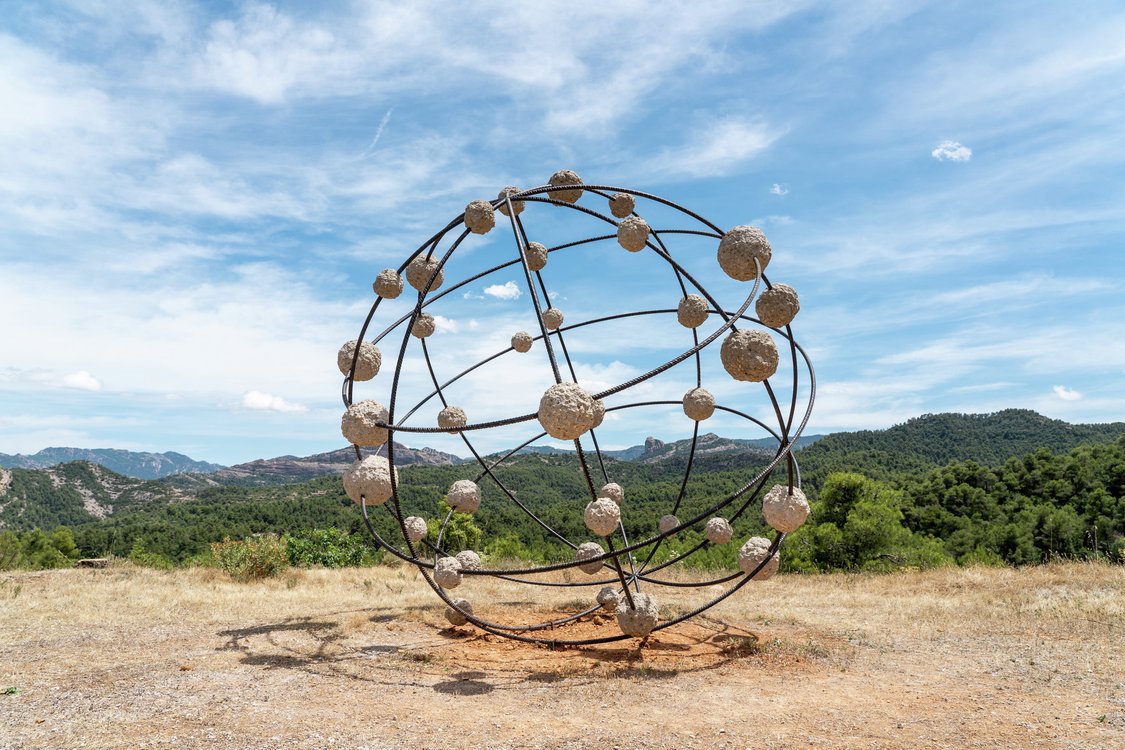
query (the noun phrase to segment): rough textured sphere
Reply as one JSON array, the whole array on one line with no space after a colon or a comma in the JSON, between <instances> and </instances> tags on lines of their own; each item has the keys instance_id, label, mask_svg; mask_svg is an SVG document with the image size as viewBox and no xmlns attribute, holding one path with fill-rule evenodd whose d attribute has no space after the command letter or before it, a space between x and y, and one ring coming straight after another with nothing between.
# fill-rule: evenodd
<instances>
[{"instance_id":1,"label":"rough textured sphere","mask_svg":"<svg viewBox=\"0 0 1125 750\"><path fill-rule=\"evenodd\" d=\"M606 408L603 400L599 399L594 399L594 417L591 425L591 429L599 427L605 419Z\"/></svg>"},{"instance_id":2,"label":"rough textured sphere","mask_svg":"<svg viewBox=\"0 0 1125 750\"><path fill-rule=\"evenodd\" d=\"M763 514L766 521L772 528L784 533L790 533L798 529L805 521L809 515L810 509L806 496L799 487L794 487L791 495L787 485L777 484L763 498Z\"/></svg>"},{"instance_id":3,"label":"rough textured sphere","mask_svg":"<svg viewBox=\"0 0 1125 750\"><path fill-rule=\"evenodd\" d=\"M794 319L800 308L798 296L793 288L784 284L777 284L762 292L755 304L757 314L762 323L773 328L777 328L787 325Z\"/></svg>"},{"instance_id":4,"label":"rough textured sphere","mask_svg":"<svg viewBox=\"0 0 1125 750\"><path fill-rule=\"evenodd\" d=\"M392 495L391 473L388 460L384 456L371 455L353 463L343 476L343 484L347 495L357 505L364 500L369 504L378 505L387 501ZM394 476L397 483L398 471L396 467Z\"/></svg>"},{"instance_id":5,"label":"rough textured sphere","mask_svg":"<svg viewBox=\"0 0 1125 750\"><path fill-rule=\"evenodd\" d=\"M542 314L542 319L547 330L556 330L562 325L564 318L563 312L557 308L553 307L546 309Z\"/></svg>"},{"instance_id":6,"label":"rough textured sphere","mask_svg":"<svg viewBox=\"0 0 1125 750\"><path fill-rule=\"evenodd\" d=\"M587 542L578 546L575 555L575 559L580 562L604 555L605 551L600 545L594 542ZM597 574L603 566L603 561L598 561L594 562L588 562L578 566L579 570L590 575Z\"/></svg>"},{"instance_id":7,"label":"rough textured sphere","mask_svg":"<svg viewBox=\"0 0 1125 750\"><path fill-rule=\"evenodd\" d=\"M620 509L618 505L608 498L600 498L588 504L584 513L584 522L588 529L596 535L604 537L611 535L618 527L620 519Z\"/></svg>"},{"instance_id":8,"label":"rough textured sphere","mask_svg":"<svg viewBox=\"0 0 1125 750\"><path fill-rule=\"evenodd\" d=\"M630 609L628 600L622 596L616 608L617 621L621 631L627 635L637 637L644 637L650 634L659 620L659 608L655 597L646 593L637 593L632 595L634 607Z\"/></svg>"},{"instance_id":9,"label":"rough textured sphere","mask_svg":"<svg viewBox=\"0 0 1125 750\"><path fill-rule=\"evenodd\" d=\"M462 570L468 571L471 570L477 570L481 568L481 559L475 551L469 550L464 550L455 554L455 557L461 565Z\"/></svg>"},{"instance_id":10,"label":"rough textured sphere","mask_svg":"<svg viewBox=\"0 0 1125 750\"><path fill-rule=\"evenodd\" d=\"M447 503L456 511L467 514L472 514L478 509L481 502L481 492L479 486L471 480L462 479L454 482L446 496Z\"/></svg>"},{"instance_id":11,"label":"rough textured sphere","mask_svg":"<svg viewBox=\"0 0 1125 750\"><path fill-rule=\"evenodd\" d=\"M723 342L720 353L724 368L735 380L753 382L758 382L768 379L776 372L779 360L776 347L771 337L765 331L741 329L729 334Z\"/></svg>"},{"instance_id":12,"label":"rough textured sphere","mask_svg":"<svg viewBox=\"0 0 1125 750\"><path fill-rule=\"evenodd\" d=\"M444 270L439 268L439 261L435 257L428 258L424 255L420 255L407 266L405 272L408 283L414 288L420 292L424 290L431 277L436 273L433 283L430 287L430 291L438 290L444 281Z\"/></svg>"},{"instance_id":13,"label":"rough textured sphere","mask_svg":"<svg viewBox=\"0 0 1125 750\"><path fill-rule=\"evenodd\" d=\"M538 413L538 420L546 432L552 437L562 440L574 440L592 428L597 415L594 399L576 383L563 382L552 386L541 397Z\"/></svg>"},{"instance_id":14,"label":"rough textured sphere","mask_svg":"<svg viewBox=\"0 0 1125 750\"><path fill-rule=\"evenodd\" d=\"M709 541L715 544L725 544L729 542L733 536L733 529L729 522L725 519L720 517L710 518L705 527L705 533Z\"/></svg>"},{"instance_id":15,"label":"rough textured sphere","mask_svg":"<svg viewBox=\"0 0 1125 750\"><path fill-rule=\"evenodd\" d=\"M635 209L635 199L632 195L621 192L617 192L609 200L609 207L614 217L619 218L625 218L631 215Z\"/></svg>"},{"instance_id":16,"label":"rough textured sphere","mask_svg":"<svg viewBox=\"0 0 1125 750\"><path fill-rule=\"evenodd\" d=\"M462 568L460 561L453 557L441 557L435 564L433 572L433 577L436 583L443 588L450 589L455 588L461 584L463 576L461 572Z\"/></svg>"},{"instance_id":17,"label":"rough textured sphere","mask_svg":"<svg viewBox=\"0 0 1125 750\"><path fill-rule=\"evenodd\" d=\"M620 245L625 249L631 252L639 252L645 248L650 232L650 228L647 222L641 217L633 216L623 220L618 227L617 237Z\"/></svg>"},{"instance_id":18,"label":"rough textured sphere","mask_svg":"<svg viewBox=\"0 0 1125 750\"><path fill-rule=\"evenodd\" d=\"M761 537L752 537L744 543L739 552L739 566L743 573L750 574L767 558L771 544L768 539ZM769 560L763 568L754 577L755 581L767 580L777 573L779 565L779 557L775 554Z\"/></svg>"},{"instance_id":19,"label":"rough textured sphere","mask_svg":"<svg viewBox=\"0 0 1125 750\"><path fill-rule=\"evenodd\" d=\"M464 214L464 222L471 232L478 234L487 234L495 225L494 209L489 202L481 200L474 200L467 205Z\"/></svg>"},{"instance_id":20,"label":"rough textured sphere","mask_svg":"<svg viewBox=\"0 0 1125 750\"><path fill-rule=\"evenodd\" d=\"M560 170L553 174L549 180L549 185L556 187L570 185L582 185L582 180L578 174L571 170ZM556 200L568 203L575 203L581 196L583 192L583 188L573 188L575 189L554 190L547 195Z\"/></svg>"},{"instance_id":21,"label":"rough textured sphere","mask_svg":"<svg viewBox=\"0 0 1125 750\"><path fill-rule=\"evenodd\" d=\"M619 505L622 503L624 496L623 487L617 483L611 482L604 485L598 493L598 497L606 497L612 500Z\"/></svg>"},{"instance_id":22,"label":"rough textured sphere","mask_svg":"<svg viewBox=\"0 0 1125 750\"><path fill-rule=\"evenodd\" d=\"M677 516L670 514L661 517L659 521L659 530L661 534L664 534L679 526L680 522Z\"/></svg>"},{"instance_id":23,"label":"rough textured sphere","mask_svg":"<svg viewBox=\"0 0 1125 750\"><path fill-rule=\"evenodd\" d=\"M463 626L469 622L465 615L473 615L473 609L470 603L466 599L460 598L453 600L454 607L447 606L444 611L444 616L451 625L455 627Z\"/></svg>"},{"instance_id":24,"label":"rough textured sphere","mask_svg":"<svg viewBox=\"0 0 1125 750\"><path fill-rule=\"evenodd\" d=\"M514 350L521 353L525 353L531 349L534 341L533 337L528 332L520 331L512 336L511 341L511 345Z\"/></svg>"},{"instance_id":25,"label":"rough textured sphere","mask_svg":"<svg viewBox=\"0 0 1125 750\"><path fill-rule=\"evenodd\" d=\"M696 421L706 420L713 415L715 408L715 398L709 391L701 387L697 387L687 392L683 398L683 408L686 415Z\"/></svg>"},{"instance_id":26,"label":"rough textured sphere","mask_svg":"<svg viewBox=\"0 0 1125 750\"><path fill-rule=\"evenodd\" d=\"M381 366L381 353L377 346L369 342L364 342L359 348L359 356L355 363L354 381L369 381L377 375ZM357 340L352 340L345 343L338 352L337 361L338 367L341 373L346 376L351 372L352 362L355 355Z\"/></svg>"},{"instance_id":27,"label":"rough textured sphere","mask_svg":"<svg viewBox=\"0 0 1125 750\"><path fill-rule=\"evenodd\" d=\"M699 327L707 321L709 306L707 300L698 295L690 294L682 298L678 306L677 315L678 322L685 327L692 329Z\"/></svg>"},{"instance_id":28,"label":"rough textured sphere","mask_svg":"<svg viewBox=\"0 0 1125 750\"><path fill-rule=\"evenodd\" d=\"M428 536L428 527L425 519L415 516L411 516L404 519L404 525L406 530L406 534L410 541L415 543L420 541Z\"/></svg>"},{"instance_id":29,"label":"rough textured sphere","mask_svg":"<svg viewBox=\"0 0 1125 750\"><path fill-rule=\"evenodd\" d=\"M541 270L546 266L548 259L548 250L544 245L538 242L530 242L524 249L524 256L526 260L528 268L532 271L537 271Z\"/></svg>"},{"instance_id":30,"label":"rough textured sphere","mask_svg":"<svg viewBox=\"0 0 1125 750\"><path fill-rule=\"evenodd\" d=\"M596 597L596 601L605 610L609 612L615 612L619 602L619 598L617 590L611 586L607 586L600 589Z\"/></svg>"},{"instance_id":31,"label":"rough textured sphere","mask_svg":"<svg viewBox=\"0 0 1125 750\"><path fill-rule=\"evenodd\" d=\"M377 276L373 286L374 292L379 296L388 299L394 299L400 296L404 287L404 283L400 274L395 269L384 269Z\"/></svg>"},{"instance_id":32,"label":"rough textured sphere","mask_svg":"<svg viewBox=\"0 0 1125 750\"><path fill-rule=\"evenodd\" d=\"M439 413L437 417L438 426L446 430L451 434L455 434L463 427L468 424L467 415L464 409L458 406L450 405L442 409Z\"/></svg>"},{"instance_id":33,"label":"rough textured sphere","mask_svg":"<svg viewBox=\"0 0 1125 750\"><path fill-rule=\"evenodd\" d=\"M757 271L754 260L757 259L763 272L764 272L770 260L772 252L769 242L760 229L755 226L735 226L725 234L720 242L717 255L719 264L724 272L732 278L741 281L756 279Z\"/></svg>"},{"instance_id":34,"label":"rough textured sphere","mask_svg":"<svg viewBox=\"0 0 1125 750\"><path fill-rule=\"evenodd\" d=\"M383 405L373 400L363 400L348 407L341 419L341 430L345 438L351 443L358 446L369 447L384 445L388 438L388 430L384 427L380 427L379 423L386 424L388 419L388 411Z\"/></svg>"},{"instance_id":35,"label":"rough textured sphere","mask_svg":"<svg viewBox=\"0 0 1125 750\"><path fill-rule=\"evenodd\" d=\"M517 194L522 191L517 187L509 186L500 191L497 198L502 201L499 205L499 210L505 217L509 215L507 203L503 198ZM521 200L512 200L511 203L516 215L521 214L524 209L525 203Z\"/></svg>"},{"instance_id":36,"label":"rough textured sphere","mask_svg":"<svg viewBox=\"0 0 1125 750\"><path fill-rule=\"evenodd\" d=\"M411 329L411 334L419 339L423 339L428 337L434 333L436 329L436 323L434 318L431 314L424 312L420 312L414 322Z\"/></svg>"}]
</instances>

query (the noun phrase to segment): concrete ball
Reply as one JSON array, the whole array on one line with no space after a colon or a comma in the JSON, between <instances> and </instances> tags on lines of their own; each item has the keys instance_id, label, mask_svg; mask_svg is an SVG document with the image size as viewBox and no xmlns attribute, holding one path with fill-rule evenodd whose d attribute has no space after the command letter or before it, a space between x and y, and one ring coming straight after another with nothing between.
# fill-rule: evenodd
<instances>
[{"instance_id":1,"label":"concrete ball","mask_svg":"<svg viewBox=\"0 0 1125 750\"><path fill-rule=\"evenodd\" d=\"M378 426L381 423L386 425L388 418L388 410L381 404L373 400L363 400L348 407L341 419L341 430L345 438L351 443L358 446L371 447L383 445L388 439L388 428Z\"/></svg>"},{"instance_id":2,"label":"concrete ball","mask_svg":"<svg viewBox=\"0 0 1125 750\"><path fill-rule=\"evenodd\" d=\"M524 249L524 254L528 267L532 271L537 271L541 270L546 266L548 259L548 250L544 245L538 242L530 242Z\"/></svg>"},{"instance_id":3,"label":"concrete ball","mask_svg":"<svg viewBox=\"0 0 1125 750\"><path fill-rule=\"evenodd\" d=\"M539 405L538 418L545 431L554 438L562 440L574 440L592 428L596 417L596 408L594 400L585 390L575 383L564 382L550 387L542 396Z\"/></svg>"},{"instance_id":4,"label":"concrete ball","mask_svg":"<svg viewBox=\"0 0 1125 750\"><path fill-rule=\"evenodd\" d=\"M725 338L720 353L724 368L735 380L754 382L766 380L776 372L778 365L778 352L772 339L766 331L741 329L732 332Z\"/></svg>"},{"instance_id":5,"label":"concrete ball","mask_svg":"<svg viewBox=\"0 0 1125 750\"><path fill-rule=\"evenodd\" d=\"M522 191L518 187L508 186L501 190L497 195L497 199L502 201L498 207L499 211L505 216L509 215L507 204L504 200L505 197L517 194ZM524 210L525 202L521 200L512 200L511 204L517 216Z\"/></svg>"},{"instance_id":6,"label":"concrete ball","mask_svg":"<svg viewBox=\"0 0 1125 750\"><path fill-rule=\"evenodd\" d=\"M462 479L454 482L447 493L446 499L448 504L456 511L467 514L472 514L479 508L481 501L481 491L478 485L470 480Z\"/></svg>"},{"instance_id":7,"label":"concrete ball","mask_svg":"<svg viewBox=\"0 0 1125 750\"><path fill-rule=\"evenodd\" d=\"M605 610L609 612L615 612L619 602L619 596L617 590L611 586L607 586L600 589L596 597L596 601Z\"/></svg>"},{"instance_id":8,"label":"concrete ball","mask_svg":"<svg viewBox=\"0 0 1125 750\"><path fill-rule=\"evenodd\" d=\"M512 336L511 341L511 345L514 350L521 353L525 353L531 349L534 341L533 337L528 332L520 331Z\"/></svg>"},{"instance_id":9,"label":"concrete ball","mask_svg":"<svg viewBox=\"0 0 1125 750\"><path fill-rule=\"evenodd\" d=\"M625 218L631 215L635 209L635 200L634 196L619 191L609 198L609 205L612 215L617 218Z\"/></svg>"},{"instance_id":10,"label":"concrete ball","mask_svg":"<svg viewBox=\"0 0 1125 750\"><path fill-rule=\"evenodd\" d=\"M444 616L451 625L455 627L463 626L469 622L465 614L473 615L473 609L470 603L466 599L460 598L453 601L454 607L447 606L444 611Z\"/></svg>"},{"instance_id":11,"label":"concrete ball","mask_svg":"<svg viewBox=\"0 0 1125 750\"><path fill-rule=\"evenodd\" d=\"M616 608L617 621L620 628L624 634L636 637L644 637L650 634L659 620L659 608L655 597L646 593L636 593L632 595L634 607L630 609L628 598L621 597Z\"/></svg>"},{"instance_id":12,"label":"concrete ball","mask_svg":"<svg viewBox=\"0 0 1125 750\"><path fill-rule=\"evenodd\" d=\"M468 422L466 412L461 407L449 405L442 409L439 413L437 418L438 426L446 430L451 434L457 434L460 428L465 426Z\"/></svg>"},{"instance_id":13,"label":"concrete ball","mask_svg":"<svg viewBox=\"0 0 1125 750\"><path fill-rule=\"evenodd\" d=\"M454 557L441 557L435 564L433 572L433 577L436 583L443 588L452 589L460 585L463 577L461 572L462 568L460 561Z\"/></svg>"},{"instance_id":14,"label":"concrete ball","mask_svg":"<svg viewBox=\"0 0 1125 750\"><path fill-rule=\"evenodd\" d=\"M481 559L475 551L469 550L463 550L455 555L455 559L461 564L461 568L466 571L473 570L477 570L481 568Z\"/></svg>"},{"instance_id":15,"label":"concrete ball","mask_svg":"<svg viewBox=\"0 0 1125 750\"><path fill-rule=\"evenodd\" d=\"M710 518L705 527L705 533L709 541L715 544L725 544L729 542L733 536L733 529L729 522L725 519L720 517Z\"/></svg>"},{"instance_id":16,"label":"concrete ball","mask_svg":"<svg viewBox=\"0 0 1125 750\"><path fill-rule=\"evenodd\" d=\"M404 283L400 274L395 269L384 269L377 276L373 286L374 292L379 296L388 299L394 299L399 297L404 287Z\"/></svg>"},{"instance_id":17,"label":"concrete ball","mask_svg":"<svg viewBox=\"0 0 1125 750\"><path fill-rule=\"evenodd\" d=\"M774 328L778 328L789 324L794 318L800 308L798 296L793 288L784 284L777 284L761 293L756 303L755 308L759 319L764 324Z\"/></svg>"},{"instance_id":18,"label":"concrete ball","mask_svg":"<svg viewBox=\"0 0 1125 750\"><path fill-rule=\"evenodd\" d=\"M390 464L384 456L368 456L356 462L343 474L343 483L346 494L354 503L359 504L364 498L368 504L377 505L384 503L392 496ZM394 476L397 482L398 474L396 467Z\"/></svg>"},{"instance_id":19,"label":"concrete ball","mask_svg":"<svg viewBox=\"0 0 1125 750\"><path fill-rule=\"evenodd\" d=\"M594 542L587 542L580 545L576 551L576 560L580 562L603 555L605 551L600 545ZM585 573L592 575L597 574L603 566L603 561L597 561L578 565L579 570Z\"/></svg>"},{"instance_id":20,"label":"concrete ball","mask_svg":"<svg viewBox=\"0 0 1125 750\"><path fill-rule=\"evenodd\" d=\"M476 200L471 202L465 207L464 220L466 227L476 234L487 234L495 225L494 209L488 201Z\"/></svg>"},{"instance_id":21,"label":"concrete ball","mask_svg":"<svg viewBox=\"0 0 1125 750\"><path fill-rule=\"evenodd\" d=\"M620 509L618 505L608 498L600 498L587 505L584 514L584 522L588 529L596 535L604 537L610 536L618 527L620 520Z\"/></svg>"},{"instance_id":22,"label":"concrete ball","mask_svg":"<svg viewBox=\"0 0 1125 750\"><path fill-rule=\"evenodd\" d=\"M432 315L425 312L420 312L411 327L411 334L419 339L423 339L428 337L434 333L436 329L436 324Z\"/></svg>"},{"instance_id":23,"label":"concrete ball","mask_svg":"<svg viewBox=\"0 0 1125 750\"><path fill-rule=\"evenodd\" d=\"M552 187L556 187L570 185L582 185L582 180L578 174L570 170L559 170L550 177L549 183ZM573 188L575 189L554 190L547 195L556 200L568 203L575 203L581 196L583 192L583 188Z\"/></svg>"},{"instance_id":24,"label":"concrete ball","mask_svg":"<svg viewBox=\"0 0 1125 750\"><path fill-rule=\"evenodd\" d=\"M337 361L338 367L341 373L346 376L351 372L352 360L356 358L354 375L353 380L357 382L370 380L378 374L381 366L381 353L377 346L369 342L364 342L360 345L358 359L356 355L356 340L352 340L345 343L338 352Z\"/></svg>"},{"instance_id":25,"label":"concrete ball","mask_svg":"<svg viewBox=\"0 0 1125 750\"><path fill-rule=\"evenodd\" d=\"M619 222L617 235L619 244L625 249L631 252L639 252L645 248L650 232L650 227L642 217L632 216Z\"/></svg>"},{"instance_id":26,"label":"concrete ball","mask_svg":"<svg viewBox=\"0 0 1125 750\"><path fill-rule=\"evenodd\" d=\"M442 285L444 278L444 270L439 268L439 262L437 258L428 258L424 255L418 255L407 267L405 272L408 283L414 288L420 292L425 289L431 278L436 273L433 283L430 287L430 291L435 291Z\"/></svg>"},{"instance_id":27,"label":"concrete ball","mask_svg":"<svg viewBox=\"0 0 1125 750\"><path fill-rule=\"evenodd\" d=\"M739 552L739 566L743 573L750 574L767 558L771 544L769 540L762 537L752 537L744 543ZM770 558L768 563L754 577L755 581L767 580L777 573L779 566L779 557L775 554Z\"/></svg>"},{"instance_id":28,"label":"concrete ball","mask_svg":"<svg viewBox=\"0 0 1125 750\"><path fill-rule=\"evenodd\" d=\"M806 520L810 512L810 507L804 492L798 487L794 487L791 495L787 485L777 484L764 496L762 509L765 520L775 530L785 533L790 533L798 529Z\"/></svg>"},{"instance_id":29,"label":"concrete ball","mask_svg":"<svg viewBox=\"0 0 1125 750\"><path fill-rule=\"evenodd\" d=\"M623 502L624 494L623 489L620 484L612 482L604 485L599 492L597 496L609 498L619 505Z\"/></svg>"},{"instance_id":30,"label":"concrete ball","mask_svg":"<svg viewBox=\"0 0 1125 750\"><path fill-rule=\"evenodd\" d=\"M594 399L594 419L590 429L599 427L604 420L605 414L605 405L603 400L599 399Z\"/></svg>"},{"instance_id":31,"label":"concrete ball","mask_svg":"<svg viewBox=\"0 0 1125 750\"><path fill-rule=\"evenodd\" d=\"M550 307L542 313L542 317L545 327L549 330L556 330L561 327L564 319L564 315L562 311L554 307Z\"/></svg>"},{"instance_id":32,"label":"concrete ball","mask_svg":"<svg viewBox=\"0 0 1125 750\"><path fill-rule=\"evenodd\" d=\"M669 514L661 517L659 521L659 530L662 535L674 529L680 525L680 521L677 516Z\"/></svg>"},{"instance_id":33,"label":"concrete ball","mask_svg":"<svg viewBox=\"0 0 1125 750\"><path fill-rule=\"evenodd\" d=\"M743 225L734 227L726 233L720 241L717 255L719 264L724 272L732 278L741 281L747 281L756 278L757 272L754 261L757 258L763 273L769 263L772 253L770 244L760 229L756 227Z\"/></svg>"},{"instance_id":34,"label":"concrete ball","mask_svg":"<svg viewBox=\"0 0 1125 750\"><path fill-rule=\"evenodd\" d=\"M687 392L683 398L683 408L686 415L696 421L706 420L713 415L715 408L715 398L710 392L700 386Z\"/></svg>"},{"instance_id":35,"label":"concrete ball","mask_svg":"<svg viewBox=\"0 0 1125 750\"><path fill-rule=\"evenodd\" d=\"M428 534L428 526L424 518L413 516L403 519L407 537L412 543L416 543L426 538Z\"/></svg>"},{"instance_id":36,"label":"concrete ball","mask_svg":"<svg viewBox=\"0 0 1125 750\"><path fill-rule=\"evenodd\" d=\"M698 295L690 294L681 299L677 312L678 323L687 328L693 329L702 325L707 321L709 314L709 306L707 300Z\"/></svg>"}]
</instances>

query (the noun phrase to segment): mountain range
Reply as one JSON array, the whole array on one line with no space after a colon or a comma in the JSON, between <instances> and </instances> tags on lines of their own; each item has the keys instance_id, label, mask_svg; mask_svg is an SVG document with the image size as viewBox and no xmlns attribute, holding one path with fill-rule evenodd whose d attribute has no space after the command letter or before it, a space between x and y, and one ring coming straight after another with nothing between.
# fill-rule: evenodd
<instances>
[{"instance_id":1,"label":"mountain range","mask_svg":"<svg viewBox=\"0 0 1125 750\"><path fill-rule=\"evenodd\" d=\"M138 452L119 449L90 449L67 447L49 447L31 455L18 454L12 455L0 453L0 468L41 469L72 461L85 461L105 467L119 474L142 479L155 479L188 472L206 473L224 469L221 465L192 459L185 455L174 452L155 453L149 452Z\"/></svg>"}]
</instances>

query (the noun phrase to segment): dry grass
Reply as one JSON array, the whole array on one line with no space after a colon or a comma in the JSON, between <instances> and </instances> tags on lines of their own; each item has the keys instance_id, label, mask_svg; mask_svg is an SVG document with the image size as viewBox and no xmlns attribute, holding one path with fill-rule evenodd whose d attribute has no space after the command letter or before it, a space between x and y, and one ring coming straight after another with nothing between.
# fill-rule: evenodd
<instances>
[{"instance_id":1,"label":"dry grass","mask_svg":"<svg viewBox=\"0 0 1125 750\"><path fill-rule=\"evenodd\" d=\"M553 652L445 626L440 604L412 570L403 567L297 572L262 583L239 584L212 570L160 572L129 567L0 575L0 749L50 747L125 748L154 747L260 748L293 747L676 747L815 746L869 748L962 747L1125 748L1125 568L1093 564L1060 564L1020 570L977 568L888 575L784 576L747 587L699 621L668 629L640 649L635 642ZM574 590L540 590L475 579L464 586L480 613L510 622L574 604ZM699 592L658 594L666 612L697 604ZM576 626L584 633L616 633L610 617Z\"/></svg>"}]
</instances>

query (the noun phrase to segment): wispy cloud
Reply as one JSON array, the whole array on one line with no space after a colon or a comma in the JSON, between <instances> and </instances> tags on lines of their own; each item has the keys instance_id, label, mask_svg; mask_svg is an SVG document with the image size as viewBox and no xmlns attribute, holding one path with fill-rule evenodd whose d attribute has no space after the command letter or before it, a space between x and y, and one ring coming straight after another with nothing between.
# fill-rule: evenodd
<instances>
[{"instance_id":1,"label":"wispy cloud","mask_svg":"<svg viewBox=\"0 0 1125 750\"><path fill-rule=\"evenodd\" d=\"M278 396L251 389L243 395L240 403L243 408L251 410L262 411L291 412L307 412L309 407L289 401Z\"/></svg>"},{"instance_id":2,"label":"wispy cloud","mask_svg":"<svg viewBox=\"0 0 1125 750\"><path fill-rule=\"evenodd\" d=\"M788 186L778 183L773 183L770 188L769 191L770 194L778 196L783 196L788 194L789 190Z\"/></svg>"},{"instance_id":3,"label":"wispy cloud","mask_svg":"<svg viewBox=\"0 0 1125 750\"><path fill-rule=\"evenodd\" d=\"M945 140L936 147L931 152L932 157L939 161L968 162L972 156L972 150L968 147L954 141L949 140Z\"/></svg>"},{"instance_id":4,"label":"wispy cloud","mask_svg":"<svg viewBox=\"0 0 1125 750\"><path fill-rule=\"evenodd\" d=\"M697 178L721 176L738 170L749 160L763 152L781 136L783 132L759 120L750 119L726 118L713 123L701 130L696 130L690 139L679 146L664 149L648 166L650 172L663 176Z\"/></svg>"},{"instance_id":5,"label":"wispy cloud","mask_svg":"<svg viewBox=\"0 0 1125 750\"><path fill-rule=\"evenodd\" d=\"M79 371L65 375L61 379L61 384L68 388L79 390L94 391L98 391L102 389L102 383L88 372L84 371Z\"/></svg>"},{"instance_id":6,"label":"wispy cloud","mask_svg":"<svg viewBox=\"0 0 1125 750\"><path fill-rule=\"evenodd\" d=\"M519 287L513 281L509 281L501 284L490 285L483 290L484 294L497 299L506 300L515 300L520 298L522 293Z\"/></svg>"},{"instance_id":7,"label":"wispy cloud","mask_svg":"<svg viewBox=\"0 0 1125 750\"><path fill-rule=\"evenodd\" d=\"M1065 401L1076 401L1083 398L1083 394L1077 391L1061 385L1055 385L1052 389L1055 394L1061 399Z\"/></svg>"}]
</instances>

